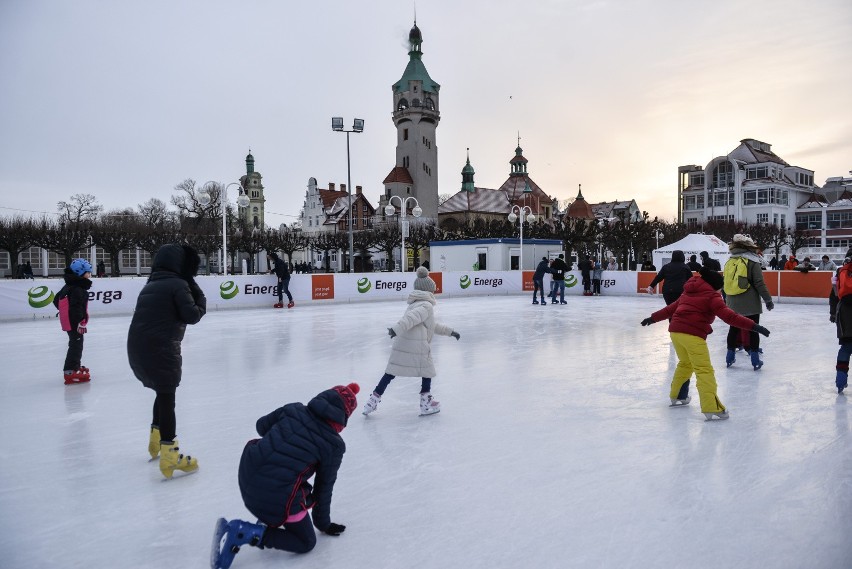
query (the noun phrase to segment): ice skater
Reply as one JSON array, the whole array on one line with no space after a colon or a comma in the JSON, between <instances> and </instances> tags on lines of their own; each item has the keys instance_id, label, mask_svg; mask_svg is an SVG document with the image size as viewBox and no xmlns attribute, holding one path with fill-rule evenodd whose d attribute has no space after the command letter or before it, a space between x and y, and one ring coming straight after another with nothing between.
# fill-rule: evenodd
<instances>
[{"instance_id":1,"label":"ice skater","mask_svg":"<svg viewBox=\"0 0 852 569\"><path fill-rule=\"evenodd\" d=\"M537 298L537 294L539 294L541 298L541 305L547 305L544 294L544 287L543 283L544 275L550 272L547 259L546 257L542 257L541 261L538 263L532 279L534 287L533 298L532 304L539 304Z\"/></svg>"},{"instance_id":2,"label":"ice skater","mask_svg":"<svg viewBox=\"0 0 852 569\"><path fill-rule=\"evenodd\" d=\"M836 324L837 336L840 347L837 354L836 371L836 384L838 395L847 387L850 357L852 353L852 249L848 249L843 266L838 270L832 279L833 285L829 296L830 316L830 321Z\"/></svg>"},{"instance_id":3,"label":"ice skater","mask_svg":"<svg viewBox=\"0 0 852 569\"><path fill-rule=\"evenodd\" d=\"M718 291L723 287L723 278L719 273L704 267L698 276L693 277L684 285L682 295L674 302L641 321L642 327L671 317L668 330L679 361L674 372L670 391L671 407L688 405L692 398L688 394L690 377L695 373L701 408L707 420L729 418L729 413L717 396L717 386L706 340L708 334L712 333L711 324L717 316L730 325L752 330L765 336L769 336L769 330L728 308Z\"/></svg>"},{"instance_id":4,"label":"ice skater","mask_svg":"<svg viewBox=\"0 0 852 569\"><path fill-rule=\"evenodd\" d=\"M181 344L188 324L197 324L206 313L206 297L194 279L201 260L193 248L176 244L161 246L154 257L150 277L140 292L129 330L127 344L129 363L134 374L144 386L156 391L148 448L152 460L159 456L159 467L165 478L172 478L174 471L192 472L198 468L197 458L180 453L176 436L175 393L181 380L182 370Z\"/></svg>"},{"instance_id":5,"label":"ice skater","mask_svg":"<svg viewBox=\"0 0 852 569\"><path fill-rule=\"evenodd\" d=\"M240 547L245 544L297 553L307 553L315 547L317 539L312 524L321 532L338 537L347 527L330 521L330 510L333 490L345 450L345 444L340 434L357 406L356 394L361 390L356 382L345 386L339 385L318 394L308 404L290 403L259 419L256 424L257 433L263 438L250 440L244 448L240 462L238 476L240 491L246 508L258 519L258 523L220 518L215 527L211 559L212 569L228 569ZM313 521L308 511L313 507ZM313 486L307 481L314 476Z\"/></svg>"},{"instance_id":6,"label":"ice skater","mask_svg":"<svg viewBox=\"0 0 852 569\"><path fill-rule=\"evenodd\" d=\"M288 308L292 308L294 304L292 295L289 290L289 284L291 277L286 261L280 259L276 253L272 252L267 255L271 273L274 273L277 277L277 286L276 293L278 297L278 303L274 304L272 308L283 308L283 296L285 292L288 299Z\"/></svg>"},{"instance_id":7,"label":"ice skater","mask_svg":"<svg viewBox=\"0 0 852 569\"><path fill-rule=\"evenodd\" d=\"M87 331L88 317L87 307L88 303L88 291L92 285L92 266L86 259L74 259L64 271L64 285L56 295L53 301L54 306L58 309L61 328L68 334L68 345L63 370L64 381L65 385L90 382L90 369L81 365L81 361L84 345L84 335Z\"/></svg>"},{"instance_id":8,"label":"ice skater","mask_svg":"<svg viewBox=\"0 0 852 569\"><path fill-rule=\"evenodd\" d=\"M431 381L436 373L430 350L430 344L434 334L450 336L460 340L460 334L449 327L434 320L434 307L436 300L433 293L436 289L435 282L430 278L428 269L422 266L417 269L414 289L407 298L408 306L402 318L392 327L388 329L388 334L393 340L392 351L384 374L363 408L363 414L367 415L375 411L389 383L398 375L409 377L421 377L420 402L420 415L428 415L440 412L440 403L432 398L431 391Z\"/></svg>"}]
</instances>

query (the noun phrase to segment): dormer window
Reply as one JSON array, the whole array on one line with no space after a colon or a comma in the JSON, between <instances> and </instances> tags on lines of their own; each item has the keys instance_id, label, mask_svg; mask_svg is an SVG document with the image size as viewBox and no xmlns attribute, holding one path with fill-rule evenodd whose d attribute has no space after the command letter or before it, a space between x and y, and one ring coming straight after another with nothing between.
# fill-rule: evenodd
<instances>
[{"instance_id":1,"label":"dormer window","mask_svg":"<svg viewBox=\"0 0 852 569\"><path fill-rule=\"evenodd\" d=\"M419 98L415 98L414 100L413 98L412 105L414 107L421 107L421 101Z\"/></svg>"}]
</instances>

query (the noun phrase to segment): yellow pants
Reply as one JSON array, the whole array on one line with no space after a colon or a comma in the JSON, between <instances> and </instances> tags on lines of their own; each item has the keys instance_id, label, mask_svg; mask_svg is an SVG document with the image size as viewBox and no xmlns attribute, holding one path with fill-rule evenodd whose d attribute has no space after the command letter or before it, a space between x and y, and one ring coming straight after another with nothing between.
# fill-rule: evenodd
<instances>
[{"instance_id":1,"label":"yellow pants","mask_svg":"<svg viewBox=\"0 0 852 569\"><path fill-rule=\"evenodd\" d=\"M724 411L725 407L717 397L717 385L707 346L706 340L690 334L671 332L670 337L679 360L672 379L670 397L677 398L679 392L684 383L688 382L694 371L696 378L696 386L699 396L701 410L704 414Z\"/></svg>"}]
</instances>

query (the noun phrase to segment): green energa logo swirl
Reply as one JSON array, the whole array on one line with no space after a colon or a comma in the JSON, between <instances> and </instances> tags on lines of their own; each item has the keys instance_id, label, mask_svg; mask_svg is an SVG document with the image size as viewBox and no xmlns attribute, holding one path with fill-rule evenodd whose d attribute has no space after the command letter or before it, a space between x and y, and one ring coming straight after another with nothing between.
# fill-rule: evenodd
<instances>
[{"instance_id":1,"label":"green energa logo swirl","mask_svg":"<svg viewBox=\"0 0 852 569\"><path fill-rule=\"evenodd\" d=\"M364 277L357 281L357 289L359 293L366 293L371 290L372 286L371 282L368 278Z\"/></svg>"},{"instance_id":2,"label":"green energa logo swirl","mask_svg":"<svg viewBox=\"0 0 852 569\"><path fill-rule=\"evenodd\" d=\"M54 293L46 286L37 286L39 287L34 287L28 290L28 302L31 307L36 308L43 308L51 304L54 299Z\"/></svg>"},{"instance_id":3,"label":"green energa logo swirl","mask_svg":"<svg viewBox=\"0 0 852 569\"><path fill-rule=\"evenodd\" d=\"M462 289L467 289L470 285L471 287L472 282L469 276L467 275L463 275L460 279L459 284Z\"/></svg>"},{"instance_id":4,"label":"green energa logo swirl","mask_svg":"<svg viewBox=\"0 0 852 569\"><path fill-rule=\"evenodd\" d=\"M233 299L239 292L239 287L232 281L224 281L220 286L220 295L222 299L228 300Z\"/></svg>"},{"instance_id":5,"label":"green energa logo swirl","mask_svg":"<svg viewBox=\"0 0 852 569\"><path fill-rule=\"evenodd\" d=\"M570 288L576 285L577 285L578 281L575 275L568 275L565 279L565 287Z\"/></svg>"}]
</instances>

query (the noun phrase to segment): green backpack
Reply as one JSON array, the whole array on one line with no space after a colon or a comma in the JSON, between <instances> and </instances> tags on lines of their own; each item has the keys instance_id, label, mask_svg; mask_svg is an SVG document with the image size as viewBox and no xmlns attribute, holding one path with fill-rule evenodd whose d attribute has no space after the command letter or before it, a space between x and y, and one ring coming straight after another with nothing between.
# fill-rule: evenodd
<instances>
[{"instance_id":1,"label":"green backpack","mask_svg":"<svg viewBox=\"0 0 852 569\"><path fill-rule=\"evenodd\" d=\"M740 257L731 257L726 263L724 269L724 285L723 289L726 295L734 296L744 293L750 288L750 284L748 280L748 261Z\"/></svg>"}]
</instances>

